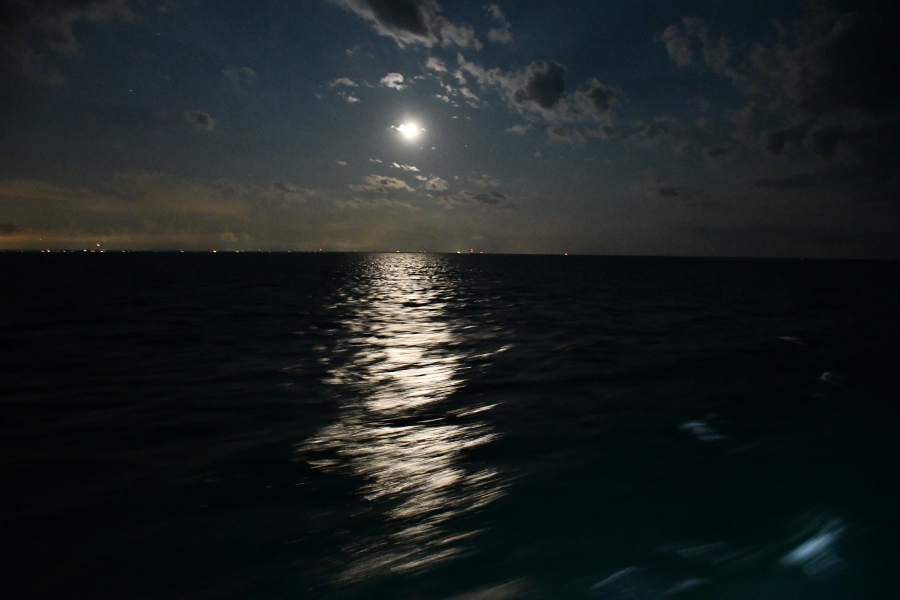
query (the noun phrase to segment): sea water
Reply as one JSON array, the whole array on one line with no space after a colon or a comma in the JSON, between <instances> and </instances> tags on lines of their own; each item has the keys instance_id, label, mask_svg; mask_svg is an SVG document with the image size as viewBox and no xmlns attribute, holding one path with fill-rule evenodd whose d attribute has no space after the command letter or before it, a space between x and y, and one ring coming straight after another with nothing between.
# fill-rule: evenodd
<instances>
[{"instance_id":1,"label":"sea water","mask_svg":"<svg viewBox=\"0 0 900 600\"><path fill-rule=\"evenodd\" d=\"M899 264L886 262L409 254L0 253L4 282L0 296L0 547L4 598L298 598L499 599L532 598L661 599L826 599L895 598L900 584L898 419L900 339Z\"/></svg>"}]
</instances>

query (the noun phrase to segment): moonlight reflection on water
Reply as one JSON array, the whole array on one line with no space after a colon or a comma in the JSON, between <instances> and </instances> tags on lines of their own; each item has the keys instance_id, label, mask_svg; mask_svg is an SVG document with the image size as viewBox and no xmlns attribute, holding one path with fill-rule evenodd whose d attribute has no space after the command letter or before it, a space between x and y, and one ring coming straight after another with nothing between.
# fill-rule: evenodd
<instances>
[{"instance_id":1,"label":"moonlight reflection on water","mask_svg":"<svg viewBox=\"0 0 900 600\"><path fill-rule=\"evenodd\" d=\"M380 531L357 537L349 550L354 559L341 577L353 581L384 572L403 572L433 565L461 552L465 539L477 533L446 526L451 519L489 504L503 494L498 471L478 468L464 462L464 451L490 442L497 436L484 421L451 419L450 407L441 405L464 385L464 362L468 356L462 348L464 322L447 314L447 298L453 296L453 282L446 276L444 259L414 255L373 256L363 265L361 275L349 283L346 319L341 323L349 334L336 347L329 378L340 398L340 418L301 444L298 450L316 469L353 475L360 479L359 495L383 510L384 522Z\"/></svg>"}]
</instances>

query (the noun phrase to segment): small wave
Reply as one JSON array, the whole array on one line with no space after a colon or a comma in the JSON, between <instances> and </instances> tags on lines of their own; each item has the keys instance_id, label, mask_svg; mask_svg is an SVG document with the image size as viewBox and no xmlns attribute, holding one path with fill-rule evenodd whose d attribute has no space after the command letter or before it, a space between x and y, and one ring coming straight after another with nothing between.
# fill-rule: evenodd
<instances>
[{"instance_id":1,"label":"small wave","mask_svg":"<svg viewBox=\"0 0 900 600\"><path fill-rule=\"evenodd\" d=\"M601 581L591 587L592 590L597 590L609 585L637 571L637 567L628 567L618 571Z\"/></svg>"},{"instance_id":2,"label":"small wave","mask_svg":"<svg viewBox=\"0 0 900 600\"><path fill-rule=\"evenodd\" d=\"M528 587L525 579L517 579L506 583L481 589L455 596L447 600L505 600L520 597L526 592Z\"/></svg>"},{"instance_id":3,"label":"small wave","mask_svg":"<svg viewBox=\"0 0 900 600\"><path fill-rule=\"evenodd\" d=\"M482 406L469 409L465 409L457 411L452 411L453 414L458 417L467 417L475 415L484 412L489 411L495 408L500 405L497 403Z\"/></svg>"},{"instance_id":4,"label":"small wave","mask_svg":"<svg viewBox=\"0 0 900 600\"><path fill-rule=\"evenodd\" d=\"M665 593L666 596L677 594L694 588L709 582L709 580L704 578L689 578L680 582L668 589Z\"/></svg>"},{"instance_id":5,"label":"small wave","mask_svg":"<svg viewBox=\"0 0 900 600\"><path fill-rule=\"evenodd\" d=\"M843 528L838 520L833 520L821 528L817 533L780 559L779 564L788 567L800 567L806 575L814 576L840 567L843 563L840 558L836 555L834 547L843 532Z\"/></svg>"},{"instance_id":6,"label":"small wave","mask_svg":"<svg viewBox=\"0 0 900 600\"><path fill-rule=\"evenodd\" d=\"M832 385L840 385L844 381L845 377L834 373L830 371L825 371L819 378L819 380L827 384Z\"/></svg>"},{"instance_id":7,"label":"small wave","mask_svg":"<svg viewBox=\"0 0 900 600\"><path fill-rule=\"evenodd\" d=\"M683 545L675 545L673 544L661 546L657 549L660 552L671 552L689 561L709 561L727 550L727 545L722 542L714 542L714 543Z\"/></svg>"},{"instance_id":8,"label":"small wave","mask_svg":"<svg viewBox=\"0 0 900 600\"><path fill-rule=\"evenodd\" d=\"M706 442L720 441L726 439L726 436L721 434L717 429L701 421L689 421L680 425L679 429L690 433L700 440Z\"/></svg>"},{"instance_id":9,"label":"small wave","mask_svg":"<svg viewBox=\"0 0 900 600\"><path fill-rule=\"evenodd\" d=\"M597 597L607 600L662 600L667 597L681 593L708 582L710 580L698 578L675 579L663 573L657 573L650 569L634 567L628 567L618 571L591 587L591 592Z\"/></svg>"},{"instance_id":10,"label":"small wave","mask_svg":"<svg viewBox=\"0 0 900 600\"><path fill-rule=\"evenodd\" d=\"M782 341L799 345L805 345L805 342L801 338L790 336L779 336L778 339Z\"/></svg>"}]
</instances>

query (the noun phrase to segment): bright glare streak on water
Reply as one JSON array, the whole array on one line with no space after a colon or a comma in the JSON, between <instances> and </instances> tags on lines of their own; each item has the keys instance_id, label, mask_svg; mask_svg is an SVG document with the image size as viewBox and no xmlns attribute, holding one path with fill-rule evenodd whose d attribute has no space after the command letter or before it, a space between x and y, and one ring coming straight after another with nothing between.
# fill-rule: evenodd
<instances>
[{"instance_id":1,"label":"bright glare streak on water","mask_svg":"<svg viewBox=\"0 0 900 600\"><path fill-rule=\"evenodd\" d=\"M298 451L315 467L327 471L346 471L360 478L359 494L370 502L391 506L385 513L387 535L382 539L374 537L352 549L356 561L340 576L346 580L360 579L381 571L402 572L433 565L459 553L465 540L478 532L451 532L443 526L450 519L485 506L503 495L499 474L493 469L473 470L459 461L463 451L489 443L496 435L484 421L450 424L438 406L462 386L464 354L459 333L469 324L451 320L442 297L453 291L435 270L435 260L413 254L368 261L361 276L355 280L347 294L352 300L344 326L351 334L335 354L344 361L329 373L337 395L342 398L340 419L301 444Z\"/></svg>"}]
</instances>

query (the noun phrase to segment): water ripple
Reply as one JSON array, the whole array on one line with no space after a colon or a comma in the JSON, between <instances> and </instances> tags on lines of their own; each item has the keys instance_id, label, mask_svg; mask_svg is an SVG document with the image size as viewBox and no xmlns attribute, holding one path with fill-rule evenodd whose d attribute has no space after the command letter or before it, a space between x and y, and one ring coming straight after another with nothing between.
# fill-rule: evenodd
<instances>
[{"instance_id":1,"label":"water ripple","mask_svg":"<svg viewBox=\"0 0 900 600\"><path fill-rule=\"evenodd\" d=\"M358 536L347 550L354 558L339 579L359 580L381 573L423 569L459 554L465 541L478 532L449 526L449 520L485 506L502 496L504 487L499 471L467 463L464 452L492 442L498 435L485 421L475 420L475 415L482 416L493 407L472 405L461 408L441 405L465 385L466 360L474 358L465 348L465 334L474 324L448 315L448 299L456 296L451 277L441 276L444 266L437 257L372 256L363 264L346 293L341 325L346 334L335 346L332 368L324 380L334 385L340 401L340 417L298 446L298 451L317 470L359 477L358 496L380 507L384 516L383 533Z\"/></svg>"}]
</instances>

